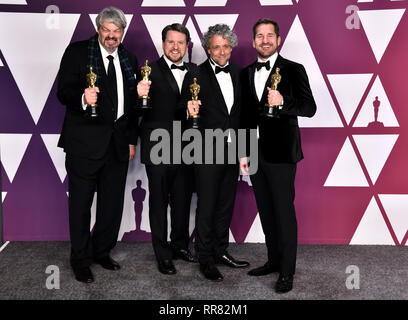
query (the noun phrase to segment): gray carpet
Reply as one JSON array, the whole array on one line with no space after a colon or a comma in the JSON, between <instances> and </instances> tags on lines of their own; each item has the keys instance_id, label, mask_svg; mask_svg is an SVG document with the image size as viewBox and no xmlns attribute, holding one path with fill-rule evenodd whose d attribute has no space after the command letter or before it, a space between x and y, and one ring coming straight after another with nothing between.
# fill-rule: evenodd
<instances>
[{"instance_id":1,"label":"gray carpet","mask_svg":"<svg viewBox=\"0 0 408 320\"><path fill-rule=\"evenodd\" d=\"M96 264L91 267L95 277L95 282L89 285L75 281L68 260L70 246L68 242L11 242L0 254L0 300L14 299L55 300L73 299L90 300L108 299L113 300L237 300L312 299L358 300L365 299L408 299L408 247L382 246L299 245L297 267L293 291L280 296L274 292L273 286L278 276L277 274L254 278L246 274L250 268L260 266L265 262L266 250L264 244L231 244L229 250L234 257L247 259L252 265L247 269L231 269L225 266L218 267L225 277L223 282L215 283L208 281L199 273L198 264L192 264L179 260L174 261L178 271L176 275L166 276L158 272L150 243L118 243L111 256L120 263L122 268L118 271L108 271ZM60 289L50 290L46 288L46 281L49 276L45 271L48 265L57 265L60 271ZM351 275L345 273L348 265L358 266L360 274L360 289L349 290L346 286L346 278Z\"/></svg>"}]
</instances>

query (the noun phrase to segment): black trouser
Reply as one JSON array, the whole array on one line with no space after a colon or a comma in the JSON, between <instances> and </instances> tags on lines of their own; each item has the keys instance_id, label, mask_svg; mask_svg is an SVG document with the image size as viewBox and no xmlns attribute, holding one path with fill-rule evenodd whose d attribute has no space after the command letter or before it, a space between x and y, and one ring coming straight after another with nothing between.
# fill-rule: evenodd
<instances>
[{"instance_id":1,"label":"black trouser","mask_svg":"<svg viewBox=\"0 0 408 320\"><path fill-rule=\"evenodd\" d=\"M283 274L295 274L297 243L297 223L294 205L295 191L294 185L296 172L296 164L290 163L270 163L264 160L261 154L259 154L258 171L250 177L253 187L263 230L268 253L268 262L279 266Z\"/></svg>"},{"instance_id":2,"label":"black trouser","mask_svg":"<svg viewBox=\"0 0 408 320\"><path fill-rule=\"evenodd\" d=\"M229 244L229 230L233 213L239 170L238 164L203 164L194 166L198 199L196 217L196 230L195 245L200 264L214 263L214 256L220 256L225 253Z\"/></svg>"},{"instance_id":3,"label":"black trouser","mask_svg":"<svg viewBox=\"0 0 408 320\"><path fill-rule=\"evenodd\" d=\"M172 247L183 249L187 249L189 242L189 226L190 208L193 185L192 169L191 166L181 165L146 165L146 171L149 183L149 216L153 249L158 260L168 260L172 258ZM171 210L170 214L171 220L171 231L170 235L171 243L169 246L167 239L168 231L167 211L169 203Z\"/></svg>"},{"instance_id":4,"label":"black trouser","mask_svg":"<svg viewBox=\"0 0 408 320\"><path fill-rule=\"evenodd\" d=\"M71 245L71 265L74 267L80 267L89 266L92 262L93 258L100 258L108 255L110 251L116 244L122 218L124 195L128 166L128 161L118 161L116 152L112 142L107 153L102 159L94 160L83 158L69 154L66 155L66 168L69 180L69 218ZM91 210L95 189L97 192L97 201L96 220L92 236L90 230Z\"/></svg>"}]
</instances>

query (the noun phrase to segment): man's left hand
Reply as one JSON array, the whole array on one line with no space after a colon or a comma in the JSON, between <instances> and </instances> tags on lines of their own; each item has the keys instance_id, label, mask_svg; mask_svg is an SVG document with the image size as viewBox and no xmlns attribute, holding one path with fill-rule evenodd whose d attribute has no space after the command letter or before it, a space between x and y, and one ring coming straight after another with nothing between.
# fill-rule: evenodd
<instances>
[{"instance_id":1,"label":"man's left hand","mask_svg":"<svg viewBox=\"0 0 408 320\"><path fill-rule=\"evenodd\" d=\"M136 146L132 145L129 145L129 161L132 161L134 158L136 154Z\"/></svg>"}]
</instances>

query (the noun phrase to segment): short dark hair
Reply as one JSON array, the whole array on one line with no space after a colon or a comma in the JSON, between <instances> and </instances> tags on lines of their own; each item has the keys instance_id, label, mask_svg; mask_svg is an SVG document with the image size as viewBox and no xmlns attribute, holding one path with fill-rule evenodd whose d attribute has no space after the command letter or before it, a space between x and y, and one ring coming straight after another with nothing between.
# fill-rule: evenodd
<instances>
[{"instance_id":1,"label":"short dark hair","mask_svg":"<svg viewBox=\"0 0 408 320\"><path fill-rule=\"evenodd\" d=\"M279 27L278 23L270 19L266 18L261 18L254 24L253 29L253 37L255 40L257 29L257 27L262 24L270 24L274 25L275 33L278 38L280 34L279 31Z\"/></svg>"},{"instance_id":2,"label":"short dark hair","mask_svg":"<svg viewBox=\"0 0 408 320\"><path fill-rule=\"evenodd\" d=\"M168 25L162 30L162 41L164 42L166 38L168 30L169 31L176 31L182 33L186 35L186 42L188 43L190 40L190 34L187 28L181 24L177 23L172 23L174 24Z\"/></svg>"}]
</instances>

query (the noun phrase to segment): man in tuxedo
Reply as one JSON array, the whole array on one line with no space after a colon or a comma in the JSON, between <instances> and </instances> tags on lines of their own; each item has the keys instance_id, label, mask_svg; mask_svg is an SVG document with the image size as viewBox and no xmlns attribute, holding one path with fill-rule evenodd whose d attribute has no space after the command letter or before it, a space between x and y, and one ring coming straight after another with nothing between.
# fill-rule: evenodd
<instances>
[{"instance_id":1,"label":"man in tuxedo","mask_svg":"<svg viewBox=\"0 0 408 320\"><path fill-rule=\"evenodd\" d=\"M247 272L252 276L262 276L275 272L279 272L279 277L275 287L276 292L283 293L290 291L293 286L293 276L295 272L297 244L297 224L294 205L295 191L294 187L297 162L303 158L297 116L312 117L316 111L316 105L310 88L306 71L302 65L285 59L277 53L277 49L280 44L279 27L277 23L268 19L259 19L253 27L253 46L259 55L257 60L242 71L243 99L242 124L245 129L258 129L258 170L250 177L253 187L266 243L268 255L268 260L265 265ZM276 91L271 89L271 75L275 73L276 68L280 68L281 80ZM273 118L263 115L266 104L277 106L278 116ZM247 175L251 160L245 157L240 160L242 172Z\"/></svg>"},{"instance_id":2,"label":"man in tuxedo","mask_svg":"<svg viewBox=\"0 0 408 320\"><path fill-rule=\"evenodd\" d=\"M160 272L164 274L176 274L176 269L172 260L180 258L188 262L198 262L189 249L189 225L190 207L193 185L193 173L192 168L173 158L173 139L182 139L175 132L173 138L173 125L180 126L182 120L186 121L186 113L185 106L179 105L185 74L195 66L188 63L183 63L183 58L186 53L190 37L188 29L181 24L175 23L165 27L162 31L162 45L164 54L161 58L150 64L151 72L149 83L143 80L139 82L138 89L144 96L149 95L151 110L145 111L141 123L141 160L145 165L149 183L149 217L152 236L152 243ZM152 132L156 129L165 129L170 135L170 149L162 151L168 153L165 157L169 156L169 163L156 163L151 154L157 142L152 141ZM167 209L170 202L171 210L171 231L170 235L171 243L167 242Z\"/></svg>"},{"instance_id":3,"label":"man in tuxedo","mask_svg":"<svg viewBox=\"0 0 408 320\"><path fill-rule=\"evenodd\" d=\"M196 221L196 235L195 244L201 271L205 278L215 281L223 281L223 276L215 265L219 263L235 268L247 267L249 263L245 261L239 261L233 258L227 251L229 240L229 229L233 213L239 169L237 156L231 164L227 159L228 152L233 150L232 146L240 121L241 102L240 67L230 62L231 52L238 42L236 34L225 24L218 24L209 28L202 38L202 45L209 55L208 59L198 67L198 71L195 76L200 87L199 101L188 101L188 110L191 115L195 115L199 111L199 125L203 139L202 164L194 164L196 186L198 198ZM222 130L223 134L221 148L215 148L213 140L209 141L204 132L215 129ZM223 163L216 163L217 152L224 151ZM206 154L214 151L210 163L206 163Z\"/></svg>"},{"instance_id":4,"label":"man in tuxedo","mask_svg":"<svg viewBox=\"0 0 408 320\"><path fill-rule=\"evenodd\" d=\"M119 264L110 257L110 252L116 244L122 216L125 185L129 160L134 159L137 134L137 123L133 114L133 106L137 100L135 73L138 67L137 59L124 48L121 42L126 24L126 19L122 11L116 8L110 7L102 10L96 18L97 34L88 40L73 43L68 46L61 61L58 79L58 98L66 107L66 113L58 146L66 151L66 167L69 183L69 218L71 245L71 253L70 262L77 280L87 283L95 281L89 266L94 262L109 270L119 270ZM96 220L92 236L90 232L91 206L96 188L97 194L97 205ZM88 88L87 77L91 66L96 76L95 88ZM97 117L91 117L90 105L96 104Z\"/></svg>"}]
</instances>

